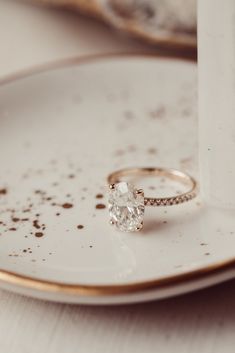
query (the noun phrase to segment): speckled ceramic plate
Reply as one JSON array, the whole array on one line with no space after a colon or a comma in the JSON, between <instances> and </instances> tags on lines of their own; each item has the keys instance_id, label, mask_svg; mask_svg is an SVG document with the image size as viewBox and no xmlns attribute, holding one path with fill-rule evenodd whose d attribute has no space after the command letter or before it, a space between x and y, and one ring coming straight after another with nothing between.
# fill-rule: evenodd
<instances>
[{"instance_id":1,"label":"speckled ceramic plate","mask_svg":"<svg viewBox=\"0 0 235 353\"><path fill-rule=\"evenodd\" d=\"M198 197L189 203L167 208L146 208L144 231L137 233L120 233L108 224L108 215L105 196L107 174L118 168L134 166L159 166L177 168L188 172L197 178L197 142L196 85L196 65L192 62L149 56L107 56L70 60L4 79L0 87L0 162L0 283L2 288L39 298L67 302L102 304L135 302L161 298L182 293L223 281L234 276L235 238L234 218L232 214L206 208ZM160 180L149 179L138 181L149 195L161 195L179 191L179 186Z\"/></svg>"}]
</instances>

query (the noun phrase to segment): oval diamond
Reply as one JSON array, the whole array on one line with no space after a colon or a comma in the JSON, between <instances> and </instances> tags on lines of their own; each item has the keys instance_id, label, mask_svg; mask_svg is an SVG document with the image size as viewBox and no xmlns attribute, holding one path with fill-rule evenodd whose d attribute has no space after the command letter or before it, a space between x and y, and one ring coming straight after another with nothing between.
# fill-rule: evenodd
<instances>
[{"instance_id":1,"label":"oval diamond","mask_svg":"<svg viewBox=\"0 0 235 353\"><path fill-rule=\"evenodd\" d=\"M111 223L116 225L119 230L127 232L136 231L141 229L143 225L144 209L145 211L144 200L144 196L143 192L138 192L134 185L126 182L120 182L116 184L110 191L108 203Z\"/></svg>"}]
</instances>

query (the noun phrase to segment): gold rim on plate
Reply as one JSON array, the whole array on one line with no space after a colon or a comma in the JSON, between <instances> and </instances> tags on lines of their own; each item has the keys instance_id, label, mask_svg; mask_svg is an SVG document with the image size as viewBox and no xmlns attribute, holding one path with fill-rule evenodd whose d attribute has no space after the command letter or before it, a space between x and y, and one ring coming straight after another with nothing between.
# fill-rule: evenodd
<instances>
[{"instance_id":1,"label":"gold rim on plate","mask_svg":"<svg viewBox=\"0 0 235 353\"><path fill-rule=\"evenodd\" d=\"M145 292L146 291L170 288L184 284L188 284L193 281L205 279L210 276L220 275L230 270L235 269L235 257L228 260L222 261L188 272L172 276L170 276L139 282L134 282L129 284L101 285L72 284L45 280L12 272L6 270L0 269L0 281L10 285L14 285L23 288L33 289L39 291L54 293L60 293L77 296L107 296L120 295ZM186 60L193 60L193 57L185 58L177 56L169 56L164 54L142 53L135 52L133 53L114 53L91 55L80 57L70 58L38 66L9 75L0 79L1 86L20 79L39 73L47 71L51 69L57 69L79 64L86 64L98 60L107 58L134 57L147 57Z\"/></svg>"}]
</instances>

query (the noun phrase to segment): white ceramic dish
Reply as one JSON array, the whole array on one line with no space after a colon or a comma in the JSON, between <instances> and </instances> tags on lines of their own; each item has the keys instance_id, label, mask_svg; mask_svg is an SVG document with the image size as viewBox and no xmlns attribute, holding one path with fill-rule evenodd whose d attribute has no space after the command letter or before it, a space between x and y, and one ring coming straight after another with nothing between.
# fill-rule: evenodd
<instances>
[{"instance_id":1,"label":"white ceramic dish","mask_svg":"<svg viewBox=\"0 0 235 353\"><path fill-rule=\"evenodd\" d=\"M0 90L0 135L1 141L0 158L1 162L0 181L0 283L3 288L34 297L57 301L95 304L130 303L162 298L205 287L235 277L235 231L233 213L206 208L199 198L189 203L167 208L146 208L144 231L133 234L119 233L108 224L107 209L97 205L106 205L106 198L97 198L98 194L105 195L106 175L115 169L130 166L163 166L181 169L190 173L197 178L197 133L196 94L196 66L193 62L149 56L106 56L69 60L2 80ZM176 187L163 181L147 180L139 181L148 194L172 192Z\"/></svg>"}]
</instances>

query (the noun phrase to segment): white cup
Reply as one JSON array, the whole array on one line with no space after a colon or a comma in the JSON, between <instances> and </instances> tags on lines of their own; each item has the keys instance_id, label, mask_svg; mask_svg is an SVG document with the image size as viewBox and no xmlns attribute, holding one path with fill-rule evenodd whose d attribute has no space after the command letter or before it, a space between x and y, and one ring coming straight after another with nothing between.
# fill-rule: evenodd
<instances>
[{"instance_id":1,"label":"white cup","mask_svg":"<svg viewBox=\"0 0 235 353\"><path fill-rule=\"evenodd\" d=\"M198 46L199 100L199 159L201 192L204 199L208 204L216 206L230 208L235 208L235 0L198 0Z\"/></svg>"}]
</instances>

